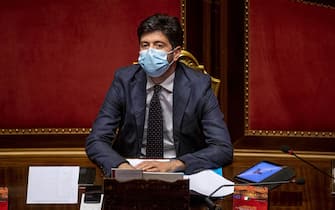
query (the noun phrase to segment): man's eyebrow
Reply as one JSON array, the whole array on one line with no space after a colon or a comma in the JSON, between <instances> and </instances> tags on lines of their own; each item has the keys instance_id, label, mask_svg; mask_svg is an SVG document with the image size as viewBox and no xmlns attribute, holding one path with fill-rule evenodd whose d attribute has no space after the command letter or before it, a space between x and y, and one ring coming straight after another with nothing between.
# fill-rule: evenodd
<instances>
[{"instance_id":1,"label":"man's eyebrow","mask_svg":"<svg viewBox=\"0 0 335 210\"><path fill-rule=\"evenodd\" d=\"M151 44L152 43L154 45L161 44L165 46L166 46L169 44L163 41L157 40L152 42L146 41L140 41L140 43L141 45L146 44Z\"/></svg>"},{"instance_id":2,"label":"man's eyebrow","mask_svg":"<svg viewBox=\"0 0 335 210\"><path fill-rule=\"evenodd\" d=\"M162 44L166 45L166 43L162 41L154 41L154 44Z\"/></svg>"}]
</instances>

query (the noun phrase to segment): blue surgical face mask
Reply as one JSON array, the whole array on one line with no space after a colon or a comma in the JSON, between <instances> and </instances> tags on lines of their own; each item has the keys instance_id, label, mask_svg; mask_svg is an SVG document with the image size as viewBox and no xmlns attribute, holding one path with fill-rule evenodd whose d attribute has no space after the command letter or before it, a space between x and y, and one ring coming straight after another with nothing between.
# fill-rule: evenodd
<instances>
[{"instance_id":1,"label":"blue surgical face mask","mask_svg":"<svg viewBox=\"0 0 335 210\"><path fill-rule=\"evenodd\" d=\"M142 50L140 51L138 59L138 62L144 70L148 76L153 77L158 77L162 75L167 71L174 61L168 62L167 58L168 54L172 53L174 50L167 52L163 50L159 50L152 48L148 48L150 49Z\"/></svg>"}]
</instances>

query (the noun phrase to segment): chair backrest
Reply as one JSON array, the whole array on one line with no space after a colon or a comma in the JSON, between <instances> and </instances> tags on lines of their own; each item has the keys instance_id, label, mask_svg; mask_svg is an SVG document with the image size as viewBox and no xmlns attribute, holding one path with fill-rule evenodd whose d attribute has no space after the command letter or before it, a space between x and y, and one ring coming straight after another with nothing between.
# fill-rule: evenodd
<instances>
[{"instance_id":1,"label":"chair backrest","mask_svg":"<svg viewBox=\"0 0 335 210\"><path fill-rule=\"evenodd\" d=\"M198 61L191 53L186 50L182 50L179 59L179 61L183 63L189 67L198 71L200 71L206 74L208 74L203 65L200 65ZM213 77L210 74L211 78L211 86L213 90L215 95L218 96L221 80Z\"/></svg>"}]
</instances>

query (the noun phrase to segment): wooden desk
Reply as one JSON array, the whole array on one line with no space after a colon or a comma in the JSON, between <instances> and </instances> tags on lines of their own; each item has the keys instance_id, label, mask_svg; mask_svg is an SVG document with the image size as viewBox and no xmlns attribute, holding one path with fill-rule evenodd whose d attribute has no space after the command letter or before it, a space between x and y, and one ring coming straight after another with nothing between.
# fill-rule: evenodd
<instances>
[{"instance_id":1,"label":"wooden desk","mask_svg":"<svg viewBox=\"0 0 335 210\"><path fill-rule=\"evenodd\" d=\"M303 177L306 181L305 185L285 184L271 191L269 200L270 210L307 210L324 209L326 210L335 209L335 196L331 196L331 180L306 164L290 156L278 152L268 151L235 151L234 158L234 163L224 169L224 177L231 179L240 172L261 160L269 160L280 164L289 166L295 169L297 177ZM32 209L45 210L62 209L66 210L79 209L79 204L67 205L26 205L26 196L28 167L34 165L44 166L49 165L78 165L84 167L96 167L87 158L83 149L74 150L58 149L47 150L43 149L25 150L18 150L5 151L0 149L0 185L6 185L9 189L9 209L14 210L27 210ZM300 155L323 170L330 172L331 160L335 158L335 153L307 153ZM216 202L221 205L223 210L227 210L232 209L232 197L230 196ZM97 169L97 173L96 184L102 184L103 179L99 169ZM205 209L204 205L192 206L192 209L200 210Z\"/></svg>"},{"instance_id":2,"label":"wooden desk","mask_svg":"<svg viewBox=\"0 0 335 210\"><path fill-rule=\"evenodd\" d=\"M80 209L80 199L81 195L85 190L78 190L78 204L26 204L27 188L28 174L29 166L11 166L9 167L0 167L0 186L7 186L9 190L9 209L12 210L45 210L55 209L64 210L76 210ZM198 203L191 208L193 210L200 210L205 209L206 206L202 203ZM101 184L102 179L101 175L97 177L97 182Z\"/></svg>"}]
</instances>

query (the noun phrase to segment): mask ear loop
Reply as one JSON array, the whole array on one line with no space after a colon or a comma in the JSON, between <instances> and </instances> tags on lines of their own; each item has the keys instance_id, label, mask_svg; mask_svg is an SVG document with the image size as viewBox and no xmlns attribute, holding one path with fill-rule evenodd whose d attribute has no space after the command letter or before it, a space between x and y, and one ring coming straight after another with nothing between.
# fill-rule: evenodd
<instances>
[{"instance_id":1,"label":"mask ear loop","mask_svg":"<svg viewBox=\"0 0 335 210\"><path fill-rule=\"evenodd\" d=\"M176 50L180 49L180 46L178 46L176 47L170 51L166 53L168 54L168 55L175 52Z\"/></svg>"},{"instance_id":2,"label":"mask ear loop","mask_svg":"<svg viewBox=\"0 0 335 210\"><path fill-rule=\"evenodd\" d=\"M181 48L182 47L178 46L176 47L170 51L166 53L168 54L166 55L170 55L170 54L175 52L177 50ZM170 63L169 61L169 67L177 60L174 60L174 57Z\"/></svg>"},{"instance_id":3,"label":"mask ear loop","mask_svg":"<svg viewBox=\"0 0 335 210\"><path fill-rule=\"evenodd\" d=\"M167 52L167 58L168 60L168 56L172 53L175 53L173 52L177 49L175 48L171 50L172 51ZM168 67L169 69L171 65L175 62L174 57L171 62L170 61Z\"/></svg>"}]
</instances>

